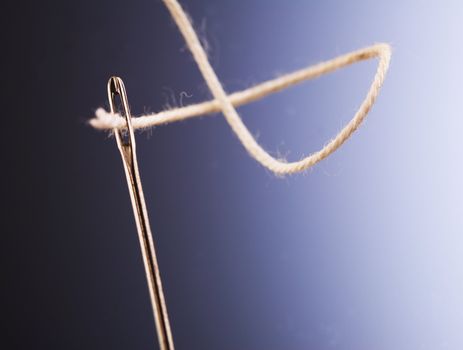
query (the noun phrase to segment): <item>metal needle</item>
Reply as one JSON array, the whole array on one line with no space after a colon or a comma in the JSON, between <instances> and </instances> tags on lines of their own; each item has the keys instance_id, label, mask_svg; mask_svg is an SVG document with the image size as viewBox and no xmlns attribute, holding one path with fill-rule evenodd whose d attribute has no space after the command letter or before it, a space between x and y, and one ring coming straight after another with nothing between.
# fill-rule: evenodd
<instances>
[{"instance_id":1,"label":"metal needle","mask_svg":"<svg viewBox=\"0 0 463 350\"><path fill-rule=\"evenodd\" d=\"M127 126L126 130L114 129L116 140L123 162L139 237L146 274L153 310L155 320L158 339L161 350L174 350L173 340L159 270L151 231L139 173L136 155L136 147L133 128L131 122L131 116L126 93L123 81L118 77L111 77L108 82L108 95L111 113L118 113L126 119ZM121 111L117 111L115 98L119 96L121 103Z\"/></svg>"}]
</instances>

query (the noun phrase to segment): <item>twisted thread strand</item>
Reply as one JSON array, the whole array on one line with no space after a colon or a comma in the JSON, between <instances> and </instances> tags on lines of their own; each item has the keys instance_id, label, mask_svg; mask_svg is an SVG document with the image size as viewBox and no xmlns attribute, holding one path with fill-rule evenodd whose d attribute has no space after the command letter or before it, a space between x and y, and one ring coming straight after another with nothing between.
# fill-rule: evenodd
<instances>
[{"instance_id":1,"label":"twisted thread strand","mask_svg":"<svg viewBox=\"0 0 463 350\"><path fill-rule=\"evenodd\" d=\"M227 95L223 87L213 69L188 17L177 0L163 0L182 34L207 85L213 96L214 100L179 108L172 109L149 115L133 118L132 124L135 129L146 128L218 112L222 112L226 120L238 138L250 155L265 167L278 175L291 174L308 169L334 152L347 140L360 125L368 114L378 95L385 78L389 65L391 54L390 46L386 44L378 44L340 56L331 60L267 81L245 90ZM242 121L234 107L252 102L302 82L334 71L351 64L376 57L379 58L378 68L367 95L352 119L337 135L320 150L298 161L288 162L274 158L259 145ZM97 129L104 129L125 128L125 120L119 116L111 114L101 108L96 111L96 118L90 120L90 124Z\"/></svg>"}]
</instances>

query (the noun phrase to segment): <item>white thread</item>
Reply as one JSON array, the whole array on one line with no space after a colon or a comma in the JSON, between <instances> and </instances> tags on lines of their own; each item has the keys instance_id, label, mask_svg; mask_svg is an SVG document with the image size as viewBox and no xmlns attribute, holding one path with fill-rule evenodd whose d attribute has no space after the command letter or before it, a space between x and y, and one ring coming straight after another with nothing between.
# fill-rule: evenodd
<instances>
[{"instance_id":1,"label":"white thread","mask_svg":"<svg viewBox=\"0 0 463 350\"><path fill-rule=\"evenodd\" d=\"M163 0L182 34L213 96L214 100L144 116L133 119L133 127L137 129L150 127L221 111L234 132L250 155L268 169L279 175L296 173L304 170L314 165L328 156L340 147L362 123L375 101L383 82L389 66L391 53L390 46L386 44L379 44L346 54L325 62L283 76L260 84L242 91L227 95L213 69L188 17L176 0ZM374 78L366 97L350 122L327 144L320 150L298 161L288 163L274 158L260 146L243 123L234 106L239 106L259 99L306 80L311 79L357 62L369 59L379 57L378 67ZM125 121L120 116L110 114L101 108L96 111L96 117L89 122L92 126L99 129L108 129L121 128L125 127Z\"/></svg>"}]
</instances>

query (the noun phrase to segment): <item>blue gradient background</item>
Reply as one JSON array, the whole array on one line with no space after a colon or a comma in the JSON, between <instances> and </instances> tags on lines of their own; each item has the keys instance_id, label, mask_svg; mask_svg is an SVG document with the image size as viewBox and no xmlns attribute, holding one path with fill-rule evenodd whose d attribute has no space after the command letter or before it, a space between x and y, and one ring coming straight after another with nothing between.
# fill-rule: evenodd
<instances>
[{"instance_id":1,"label":"blue gradient background","mask_svg":"<svg viewBox=\"0 0 463 350\"><path fill-rule=\"evenodd\" d=\"M392 63L383 89L366 122L341 149L305 174L277 179L248 156L221 115L161 127L137 135L140 168L157 247L177 349L246 349L458 350L463 348L463 203L461 152L463 147L461 106L463 5L457 1L436 2L418 1L182 1L207 44L211 61L228 92L239 90L273 77L381 41L393 45ZM183 41L160 1L53 3L28 10L32 34L26 72L33 82L44 84L34 105L26 105L20 113L30 121L23 132L30 166L17 159L22 176L12 175L25 193L27 203L16 203L31 216L16 223L9 259L10 322L6 332L15 348L64 349L151 349L157 347L141 259L122 167L114 141L82 124L106 99L105 83L110 75L119 74L125 82L134 115L211 98ZM268 150L291 161L319 149L350 120L367 92L377 64L369 60L238 109L246 124ZM47 117L54 128L41 125ZM43 144L31 143L44 135Z\"/></svg>"}]
</instances>

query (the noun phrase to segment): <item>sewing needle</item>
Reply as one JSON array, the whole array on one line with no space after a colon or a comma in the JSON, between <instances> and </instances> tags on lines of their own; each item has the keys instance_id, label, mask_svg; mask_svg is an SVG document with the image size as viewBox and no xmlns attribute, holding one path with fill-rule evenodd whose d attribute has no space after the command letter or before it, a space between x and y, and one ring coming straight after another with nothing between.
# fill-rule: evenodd
<instances>
[{"instance_id":1,"label":"sewing needle","mask_svg":"<svg viewBox=\"0 0 463 350\"><path fill-rule=\"evenodd\" d=\"M111 77L108 82L108 95L111 112L113 114L119 113L126 121L126 130L115 128L114 132L117 143L123 162L135 218L145 269L152 306L155 320L158 339L161 350L174 350L173 340L159 270L151 231L137 163L135 138L133 128L131 122L131 116L126 93L123 81L118 77ZM121 111L117 111L115 98L119 96L121 103Z\"/></svg>"}]
</instances>

